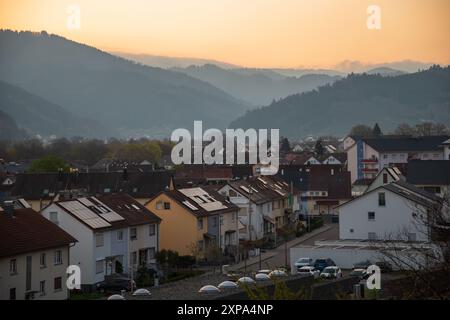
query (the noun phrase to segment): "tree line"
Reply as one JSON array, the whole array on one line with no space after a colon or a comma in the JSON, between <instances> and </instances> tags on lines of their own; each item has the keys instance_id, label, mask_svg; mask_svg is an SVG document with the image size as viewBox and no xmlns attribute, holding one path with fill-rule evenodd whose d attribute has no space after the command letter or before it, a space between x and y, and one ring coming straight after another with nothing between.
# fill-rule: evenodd
<instances>
[{"instance_id":1,"label":"tree line","mask_svg":"<svg viewBox=\"0 0 450 320\"><path fill-rule=\"evenodd\" d=\"M148 160L153 163L158 163L164 155L169 155L173 145L169 140L153 140L145 138L138 139L122 140L112 138L106 141L97 139L71 138L72 139L60 138L47 143L37 139L32 139L12 142L10 141L0 141L0 158L7 162L12 161L41 159L48 156L52 156L67 162L74 161L81 161L88 165L92 165L104 158L112 158L121 160L140 161Z\"/></svg>"}]
</instances>

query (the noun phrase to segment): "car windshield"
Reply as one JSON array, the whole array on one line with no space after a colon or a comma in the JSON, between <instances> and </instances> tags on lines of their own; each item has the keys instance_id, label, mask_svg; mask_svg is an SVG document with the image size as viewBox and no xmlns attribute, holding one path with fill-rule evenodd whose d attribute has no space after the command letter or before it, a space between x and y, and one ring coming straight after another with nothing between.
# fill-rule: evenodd
<instances>
[{"instance_id":1,"label":"car windshield","mask_svg":"<svg viewBox=\"0 0 450 320\"><path fill-rule=\"evenodd\" d=\"M308 258L302 258L297 261L300 263L307 263L311 260Z\"/></svg>"},{"instance_id":2,"label":"car windshield","mask_svg":"<svg viewBox=\"0 0 450 320\"><path fill-rule=\"evenodd\" d=\"M326 273L336 273L336 269L332 268L325 268L324 271Z\"/></svg>"},{"instance_id":3,"label":"car windshield","mask_svg":"<svg viewBox=\"0 0 450 320\"><path fill-rule=\"evenodd\" d=\"M323 259L319 259L315 261L317 262L315 263L322 264L327 262Z\"/></svg>"},{"instance_id":4,"label":"car windshield","mask_svg":"<svg viewBox=\"0 0 450 320\"><path fill-rule=\"evenodd\" d=\"M302 273L309 273L310 271L310 269L300 269L299 272Z\"/></svg>"}]
</instances>

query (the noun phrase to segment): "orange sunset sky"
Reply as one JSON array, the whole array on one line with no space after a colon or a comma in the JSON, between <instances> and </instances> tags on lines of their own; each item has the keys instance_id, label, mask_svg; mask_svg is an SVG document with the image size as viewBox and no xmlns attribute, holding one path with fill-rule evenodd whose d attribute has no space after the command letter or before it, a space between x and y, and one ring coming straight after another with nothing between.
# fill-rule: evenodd
<instances>
[{"instance_id":1,"label":"orange sunset sky","mask_svg":"<svg viewBox=\"0 0 450 320\"><path fill-rule=\"evenodd\" d=\"M18 30L46 31L108 51L213 59L250 67L330 67L344 60L357 60L366 63L377 63L397 61L406 59L444 64L450 64L450 0L222 0L5 0L0 0L0 28ZM378 5L381 9L381 30L369 30L366 25L368 5ZM81 29L69 30L66 25L68 17L67 7L74 4L81 8Z\"/></svg>"}]
</instances>

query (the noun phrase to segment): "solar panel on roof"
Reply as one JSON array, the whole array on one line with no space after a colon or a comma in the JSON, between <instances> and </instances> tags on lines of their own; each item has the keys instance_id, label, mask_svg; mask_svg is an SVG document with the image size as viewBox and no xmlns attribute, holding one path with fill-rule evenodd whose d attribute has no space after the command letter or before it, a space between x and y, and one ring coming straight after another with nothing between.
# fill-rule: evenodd
<instances>
[{"instance_id":1,"label":"solar panel on roof","mask_svg":"<svg viewBox=\"0 0 450 320\"><path fill-rule=\"evenodd\" d=\"M77 201L70 201L66 202L62 202L59 204L72 214L93 228L97 228L108 227L112 225L103 219L86 207Z\"/></svg>"},{"instance_id":2,"label":"solar panel on roof","mask_svg":"<svg viewBox=\"0 0 450 320\"><path fill-rule=\"evenodd\" d=\"M221 203L222 202L217 201L216 202L204 203L200 205L202 208L208 211L213 211L220 210L228 208Z\"/></svg>"},{"instance_id":3,"label":"solar panel on roof","mask_svg":"<svg viewBox=\"0 0 450 320\"><path fill-rule=\"evenodd\" d=\"M192 210L196 211L197 209L198 211L198 208L194 206L194 205L187 201L183 201L183 204Z\"/></svg>"},{"instance_id":4,"label":"solar panel on roof","mask_svg":"<svg viewBox=\"0 0 450 320\"><path fill-rule=\"evenodd\" d=\"M248 193L250 193L250 191L247 187L243 186L240 186L241 189Z\"/></svg>"},{"instance_id":5,"label":"solar panel on roof","mask_svg":"<svg viewBox=\"0 0 450 320\"><path fill-rule=\"evenodd\" d=\"M108 227L112 225L98 216L97 218L84 220L83 221L90 226L95 229L99 228Z\"/></svg>"},{"instance_id":6,"label":"solar panel on roof","mask_svg":"<svg viewBox=\"0 0 450 320\"><path fill-rule=\"evenodd\" d=\"M99 214L100 216L101 217L109 222L120 221L125 220L124 218L115 212L106 212L108 213Z\"/></svg>"},{"instance_id":7,"label":"solar panel on roof","mask_svg":"<svg viewBox=\"0 0 450 320\"><path fill-rule=\"evenodd\" d=\"M95 204L88 199L86 198L81 198L77 199L77 200L86 206L94 206Z\"/></svg>"}]
</instances>

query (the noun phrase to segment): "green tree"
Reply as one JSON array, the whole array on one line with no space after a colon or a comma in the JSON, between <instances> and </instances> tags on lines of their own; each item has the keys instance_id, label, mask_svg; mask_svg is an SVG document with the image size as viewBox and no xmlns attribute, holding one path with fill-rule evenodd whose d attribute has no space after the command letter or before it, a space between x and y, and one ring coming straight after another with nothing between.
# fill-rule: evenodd
<instances>
[{"instance_id":1,"label":"green tree","mask_svg":"<svg viewBox=\"0 0 450 320\"><path fill-rule=\"evenodd\" d=\"M53 172L57 172L60 170L67 172L69 171L69 166L65 161L58 157L53 155L49 155L37 160L36 160L32 162L29 169L28 170L29 173L40 173Z\"/></svg>"},{"instance_id":2,"label":"green tree","mask_svg":"<svg viewBox=\"0 0 450 320\"><path fill-rule=\"evenodd\" d=\"M372 131L372 133L373 135L379 137L377 136L382 136L383 134L378 124L379 123L375 123L375 125Z\"/></svg>"},{"instance_id":3,"label":"green tree","mask_svg":"<svg viewBox=\"0 0 450 320\"><path fill-rule=\"evenodd\" d=\"M291 151L290 143L288 139L289 138L286 138L282 137L281 139L280 152L282 152L286 153Z\"/></svg>"},{"instance_id":4,"label":"green tree","mask_svg":"<svg viewBox=\"0 0 450 320\"><path fill-rule=\"evenodd\" d=\"M321 139L317 140L317 141L315 145L315 148L314 148L316 155L321 156L324 154L325 150L324 146L323 148L322 140Z\"/></svg>"},{"instance_id":5,"label":"green tree","mask_svg":"<svg viewBox=\"0 0 450 320\"><path fill-rule=\"evenodd\" d=\"M373 132L372 128L368 127L370 126L360 124L353 127L352 128L350 131L350 135L352 135L366 137L372 136Z\"/></svg>"}]
</instances>

